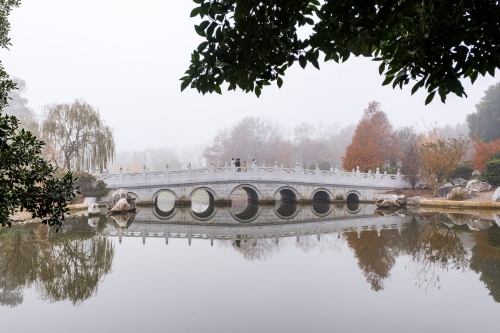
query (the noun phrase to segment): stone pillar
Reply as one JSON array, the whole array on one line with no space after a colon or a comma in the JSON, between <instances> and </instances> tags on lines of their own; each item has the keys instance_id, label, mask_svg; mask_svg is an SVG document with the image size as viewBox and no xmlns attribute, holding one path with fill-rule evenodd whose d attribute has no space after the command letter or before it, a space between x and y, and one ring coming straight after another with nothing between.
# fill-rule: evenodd
<instances>
[{"instance_id":1,"label":"stone pillar","mask_svg":"<svg viewBox=\"0 0 500 333\"><path fill-rule=\"evenodd\" d=\"M168 182L169 180L169 166L170 165L166 164L165 176L164 178L165 182Z\"/></svg>"},{"instance_id":2,"label":"stone pillar","mask_svg":"<svg viewBox=\"0 0 500 333\"><path fill-rule=\"evenodd\" d=\"M214 179L214 167L213 162L210 162L209 169L209 177L212 179Z\"/></svg>"},{"instance_id":3,"label":"stone pillar","mask_svg":"<svg viewBox=\"0 0 500 333\"><path fill-rule=\"evenodd\" d=\"M376 169L375 178L376 182L380 182L381 176L380 171L378 166Z\"/></svg>"},{"instance_id":4,"label":"stone pillar","mask_svg":"<svg viewBox=\"0 0 500 333\"><path fill-rule=\"evenodd\" d=\"M192 163L188 162L187 171L188 180L192 180L192 171L191 164Z\"/></svg>"},{"instance_id":5,"label":"stone pillar","mask_svg":"<svg viewBox=\"0 0 500 333\"><path fill-rule=\"evenodd\" d=\"M361 180L361 175L360 171L359 166L357 166L356 171L356 177L355 177L357 182L359 183Z\"/></svg>"},{"instance_id":6,"label":"stone pillar","mask_svg":"<svg viewBox=\"0 0 500 333\"><path fill-rule=\"evenodd\" d=\"M143 183L146 183L146 167L147 166L143 165L142 180Z\"/></svg>"},{"instance_id":7,"label":"stone pillar","mask_svg":"<svg viewBox=\"0 0 500 333\"><path fill-rule=\"evenodd\" d=\"M320 172L319 165L317 162L316 166L315 175L315 179L318 180L319 180L320 176Z\"/></svg>"},{"instance_id":8,"label":"stone pillar","mask_svg":"<svg viewBox=\"0 0 500 333\"><path fill-rule=\"evenodd\" d=\"M297 180L300 176L299 164L297 163L296 162L295 169L295 173L294 171L295 177Z\"/></svg>"},{"instance_id":9,"label":"stone pillar","mask_svg":"<svg viewBox=\"0 0 500 333\"><path fill-rule=\"evenodd\" d=\"M337 184L341 179L341 174L338 164L335 169L335 177Z\"/></svg>"},{"instance_id":10,"label":"stone pillar","mask_svg":"<svg viewBox=\"0 0 500 333\"><path fill-rule=\"evenodd\" d=\"M123 184L123 171L121 166L120 165L119 174L119 184Z\"/></svg>"},{"instance_id":11,"label":"stone pillar","mask_svg":"<svg viewBox=\"0 0 500 333\"><path fill-rule=\"evenodd\" d=\"M279 170L278 166L278 162L276 161L275 160L274 173L275 178L278 178Z\"/></svg>"},{"instance_id":12,"label":"stone pillar","mask_svg":"<svg viewBox=\"0 0 500 333\"><path fill-rule=\"evenodd\" d=\"M399 167L396 175L397 184L399 185L402 185L402 176L400 172L400 168Z\"/></svg>"}]
</instances>

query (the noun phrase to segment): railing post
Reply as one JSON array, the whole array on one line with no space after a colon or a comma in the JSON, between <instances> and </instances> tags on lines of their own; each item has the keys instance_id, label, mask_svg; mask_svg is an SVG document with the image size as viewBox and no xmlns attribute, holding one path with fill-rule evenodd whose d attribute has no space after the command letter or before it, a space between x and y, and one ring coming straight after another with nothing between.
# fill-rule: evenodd
<instances>
[{"instance_id":1,"label":"railing post","mask_svg":"<svg viewBox=\"0 0 500 333\"><path fill-rule=\"evenodd\" d=\"M120 165L119 174L119 184L123 184L123 171L121 166Z\"/></svg>"},{"instance_id":2,"label":"railing post","mask_svg":"<svg viewBox=\"0 0 500 333\"><path fill-rule=\"evenodd\" d=\"M192 180L192 173L191 164L192 163L188 162L188 168L187 172L188 176L188 180Z\"/></svg>"},{"instance_id":3,"label":"railing post","mask_svg":"<svg viewBox=\"0 0 500 333\"><path fill-rule=\"evenodd\" d=\"M319 165L317 162L316 166L315 175L315 179L318 180L319 180L320 176L320 172Z\"/></svg>"},{"instance_id":4,"label":"railing post","mask_svg":"<svg viewBox=\"0 0 500 333\"><path fill-rule=\"evenodd\" d=\"M214 167L213 162L210 162L209 170L210 178L213 179L214 177Z\"/></svg>"},{"instance_id":5,"label":"railing post","mask_svg":"<svg viewBox=\"0 0 500 333\"><path fill-rule=\"evenodd\" d=\"M359 166L357 166L356 171L356 179L358 183L361 181L361 175L360 171Z\"/></svg>"},{"instance_id":6,"label":"railing post","mask_svg":"<svg viewBox=\"0 0 500 333\"><path fill-rule=\"evenodd\" d=\"M336 182L339 182L341 178L339 166L337 165L335 169L335 176Z\"/></svg>"},{"instance_id":7,"label":"railing post","mask_svg":"<svg viewBox=\"0 0 500 333\"><path fill-rule=\"evenodd\" d=\"M402 185L402 176L400 172L400 168L398 168L396 176L396 178L398 185Z\"/></svg>"},{"instance_id":8,"label":"railing post","mask_svg":"<svg viewBox=\"0 0 500 333\"><path fill-rule=\"evenodd\" d=\"M165 182L168 182L169 180L169 166L170 165L166 164L165 176L164 180L165 178Z\"/></svg>"},{"instance_id":9,"label":"railing post","mask_svg":"<svg viewBox=\"0 0 500 333\"><path fill-rule=\"evenodd\" d=\"M300 164L296 163L295 170L295 178L298 179L300 174L299 165Z\"/></svg>"},{"instance_id":10,"label":"railing post","mask_svg":"<svg viewBox=\"0 0 500 333\"><path fill-rule=\"evenodd\" d=\"M274 170L275 178L278 178L279 170L278 166L278 162L276 160L275 163Z\"/></svg>"},{"instance_id":11,"label":"railing post","mask_svg":"<svg viewBox=\"0 0 500 333\"><path fill-rule=\"evenodd\" d=\"M381 175L380 172L379 167L376 168L375 179L376 183L379 183L381 179Z\"/></svg>"},{"instance_id":12,"label":"railing post","mask_svg":"<svg viewBox=\"0 0 500 333\"><path fill-rule=\"evenodd\" d=\"M232 161L231 166L231 174L232 178L235 178L236 172L235 162L234 164Z\"/></svg>"},{"instance_id":13,"label":"railing post","mask_svg":"<svg viewBox=\"0 0 500 333\"><path fill-rule=\"evenodd\" d=\"M142 178L143 183L146 183L146 167L147 166L143 165L143 169Z\"/></svg>"}]
</instances>

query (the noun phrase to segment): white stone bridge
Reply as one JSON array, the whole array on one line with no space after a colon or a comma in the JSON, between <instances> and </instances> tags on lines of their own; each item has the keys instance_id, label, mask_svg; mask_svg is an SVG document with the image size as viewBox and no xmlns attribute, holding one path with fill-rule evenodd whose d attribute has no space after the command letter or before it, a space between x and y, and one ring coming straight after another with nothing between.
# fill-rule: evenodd
<instances>
[{"instance_id":1,"label":"white stone bridge","mask_svg":"<svg viewBox=\"0 0 500 333\"><path fill-rule=\"evenodd\" d=\"M210 166L202 169L192 169L189 164L187 170L168 170L168 164L166 170L150 172L144 168L142 173L124 173L121 169L119 174L102 174L101 177L112 191L123 187L136 197L138 203L155 203L160 193L165 192L170 193L177 203L182 202L189 203L196 192L201 190L207 192L211 203L230 203L232 194L237 190L242 188L247 194L249 202L259 203L269 203L278 200L293 202L310 202L319 201L328 202L338 199L344 199L351 202L362 201L368 201L387 196L383 194L389 190L404 188L409 186L403 179L399 172L395 175L379 173L378 169L373 173L362 173L358 171L348 172L336 170L330 171L301 169L297 166L293 168L282 168L276 163L274 167L258 166L248 167L244 169L233 166L223 167Z\"/></svg>"}]
</instances>

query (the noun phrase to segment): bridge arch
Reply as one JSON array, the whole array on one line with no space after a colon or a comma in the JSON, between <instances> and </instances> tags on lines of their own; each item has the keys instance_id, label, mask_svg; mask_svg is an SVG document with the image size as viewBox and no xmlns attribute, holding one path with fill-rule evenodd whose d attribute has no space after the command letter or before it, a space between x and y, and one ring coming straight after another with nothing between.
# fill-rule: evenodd
<instances>
[{"instance_id":1,"label":"bridge arch","mask_svg":"<svg viewBox=\"0 0 500 333\"><path fill-rule=\"evenodd\" d=\"M290 186L285 186L278 188L273 196L273 199L278 194L280 194L280 199L281 201L290 202L297 202L300 196L297 190L294 188Z\"/></svg>"},{"instance_id":2,"label":"bridge arch","mask_svg":"<svg viewBox=\"0 0 500 333\"><path fill-rule=\"evenodd\" d=\"M345 198L346 198L346 202L360 202L361 195L358 191L354 190L351 190L347 192Z\"/></svg>"},{"instance_id":3,"label":"bridge arch","mask_svg":"<svg viewBox=\"0 0 500 333\"><path fill-rule=\"evenodd\" d=\"M324 188L319 188L315 190L314 190L311 195L311 198L313 202L331 202L333 195L328 189Z\"/></svg>"},{"instance_id":4,"label":"bridge arch","mask_svg":"<svg viewBox=\"0 0 500 333\"><path fill-rule=\"evenodd\" d=\"M189 197L191 202L192 200L192 198L195 193L201 190L205 191L208 194L210 203L213 204L217 196L214 190L208 187L201 186L192 190Z\"/></svg>"},{"instance_id":5,"label":"bridge arch","mask_svg":"<svg viewBox=\"0 0 500 333\"><path fill-rule=\"evenodd\" d=\"M230 193L229 197L231 197L236 190L240 188L244 190L246 192L248 199L249 202L255 203L259 203L260 198L261 194L258 188L252 185L248 184L239 184L233 188Z\"/></svg>"},{"instance_id":6,"label":"bridge arch","mask_svg":"<svg viewBox=\"0 0 500 333\"><path fill-rule=\"evenodd\" d=\"M162 189L158 191L153 195L153 200L154 204L153 213L157 218L164 220L170 219L175 215L176 211L175 203L177 200L177 195L172 191L168 189ZM168 196L170 196L172 200L172 206L167 205L166 207L162 201L161 203L158 201L168 200Z\"/></svg>"},{"instance_id":7,"label":"bridge arch","mask_svg":"<svg viewBox=\"0 0 500 333\"><path fill-rule=\"evenodd\" d=\"M153 202L155 202L155 204L158 197L161 193L168 193L172 195L175 201L179 200L177 194L173 191L169 189L161 189L154 193L153 198Z\"/></svg>"},{"instance_id":8,"label":"bridge arch","mask_svg":"<svg viewBox=\"0 0 500 333\"><path fill-rule=\"evenodd\" d=\"M127 191L128 193L129 194L133 197L135 198L135 202L138 203L140 202L139 196L135 193L130 191Z\"/></svg>"}]
</instances>

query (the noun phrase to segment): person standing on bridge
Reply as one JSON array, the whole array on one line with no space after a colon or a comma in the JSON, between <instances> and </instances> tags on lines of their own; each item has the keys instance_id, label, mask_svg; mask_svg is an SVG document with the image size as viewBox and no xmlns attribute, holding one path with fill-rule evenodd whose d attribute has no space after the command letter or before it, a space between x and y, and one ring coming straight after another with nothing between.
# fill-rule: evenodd
<instances>
[{"instance_id":1,"label":"person standing on bridge","mask_svg":"<svg viewBox=\"0 0 500 333\"><path fill-rule=\"evenodd\" d=\"M255 157L252 161L252 167L256 167L257 165L257 163Z\"/></svg>"},{"instance_id":2,"label":"person standing on bridge","mask_svg":"<svg viewBox=\"0 0 500 333\"><path fill-rule=\"evenodd\" d=\"M244 161L242 165L243 171L246 172L247 172L247 161Z\"/></svg>"},{"instance_id":3,"label":"person standing on bridge","mask_svg":"<svg viewBox=\"0 0 500 333\"><path fill-rule=\"evenodd\" d=\"M231 166L232 168L235 164L235 158L232 158L231 161Z\"/></svg>"},{"instance_id":4,"label":"person standing on bridge","mask_svg":"<svg viewBox=\"0 0 500 333\"><path fill-rule=\"evenodd\" d=\"M240 158L237 158L235 164L235 165L237 169L236 171L239 172L241 172L241 167L240 169L241 164L240 162Z\"/></svg>"}]
</instances>

